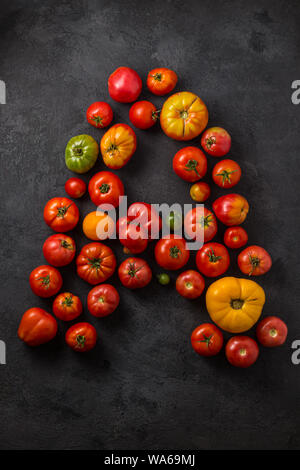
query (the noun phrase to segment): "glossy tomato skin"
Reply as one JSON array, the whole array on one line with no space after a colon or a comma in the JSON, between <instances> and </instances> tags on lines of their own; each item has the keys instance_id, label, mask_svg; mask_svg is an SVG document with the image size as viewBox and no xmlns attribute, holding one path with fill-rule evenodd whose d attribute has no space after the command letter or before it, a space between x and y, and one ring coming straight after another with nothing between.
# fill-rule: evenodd
<instances>
[{"instance_id":1,"label":"glossy tomato skin","mask_svg":"<svg viewBox=\"0 0 300 470\"><path fill-rule=\"evenodd\" d=\"M20 339L30 346L38 346L42 344L46 343L53 339L56 335L57 331L57 323L54 317L41 308L29 308L24 314L19 325L18 331L18 335Z\"/></svg>"},{"instance_id":2,"label":"glossy tomato skin","mask_svg":"<svg viewBox=\"0 0 300 470\"><path fill-rule=\"evenodd\" d=\"M204 275L208 277L216 277L221 275L225 273L229 267L230 263L230 259L229 254L225 246L219 243L214 242L203 245L197 253L196 258L196 264L199 271Z\"/></svg>"},{"instance_id":3,"label":"glossy tomato skin","mask_svg":"<svg viewBox=\"0 0 300 470\"><path fill-rule=\"evenodd\" d=\"M247 368L255 363L259 355L259 348L255 340L247 336L241 336L235 336L230 338L226 345L225 352L226 356L228 360L233 366L241 368Z\"/></svg>"},{"instance_id":4,"label":"glossy tomato skin","mask_svg":"<svg viewBox=\"0 0 300 470\"><path fill-rule=\"evenodd\" d=\"M33 292L37 295L43 298L47 298L57 294L61 288L63 283L62 277L59 271L54 267L46 265L41 265L32 271L29 277L30 286Z\"/></svg>"},{"instance_id":5,"label":"glossy tomato skin","mask_svg":"<svg viewBox=\"0 0 300 470\"><path fill-rule=\"evenodd\" d=\"M81 198L85 193L87 188L86 184L82 179L74 177L72 177L67 180L65 184L65 190L68 195L74 199Z\"/></svg>"},{"instance_id":6,"label":"glossy tomato skin","mask_svg":"<svg viewBox=\"0 0 300 470\"><path fill-rule=\"evenodd\" d=\"M212 176L213 180L219 187L227 189L232 187L236 185L240 181L241 175L241 169L237 162L230 159L222 160L215 165L212 172Z\"/></svg>"},{"instance_id":7,"label":"glossy tomato skin","mask_svg":"<svg viewBox=\"0 0 300 470\"><path fill-rule=\"evenodd\" d=\"M199 203L203 203L204 202L210 197L211 191L210 187L207 183L203 182L198 182L194 184L193 184L190 189L190 195L193 200Z\"/></svg>"},{"instance_id":8,"label":"glossy tomato skin","mask_svg":"<svg viewBox=\"0 0 300 470\"><path fill-rule=\"evenodd\" d=\"M177 277L176 284L176 289L179 294L184 297L189 299L193 299L197 298L201 295L203 291L205 286L205 282L203 276L198 272L194 270L188 270L183 272Z\"/></svg>"},{"instance_id":9,"label":"glossy tomato skin","mask_svg":"<svg viewBox=\"0 0 300 470\"><path fill-rule=\"evenodd\" d=\"M202 100L196 95L190 92L179 92L171 96L165 101L160 114L160 121L163 132L169 137L176 140L185 141L190 140L198 136L206 126L208 121L208 111L206 106Z\"/></svg>"},{"instance_id":10,"label":"glossy tomato skin","mask_svg":"<svg viewBox=\"0 0 300 470\"><path fill-rule=\"evenodd\" d=\"M243 250L238 257L238 265L242 273L251 276L257 276L262 275L269 271L272 265L272 260L268 252L264 248L255 245L251 245Z\"/></svg>"},{"instance_id":11,"label":"glossy tomato skin","mask_svg":"<svg viewBox=\"0 0 300 470\"><path fill-rule=\"evenodd\" d=\"M173 71L169 69L161 67L163 68L156 68L152 70L148 73L147 82L147 86L150 91L154 94L158 96L162 96L167 94L171 92L175 87L177 83L178 79L177 74Z\"/></svg>"},{"instance_id":12,"label":"glossy tomato skin","mask_svg":"<svg viewBox=\"0 0 300 470\"><path fill-rule=\"evenodd\" d=\"M119 67L111 74L108 80L108 88L109 94L113 100L122 103L130 103L136 101L141 92L142 88L142 81L140 77L135 70L128 67Z\"/></svg>"},{"instance_id":13,"label":"glossy tomato skin","mask_svg":"<svg viewBox=\"0 0 300 470\"><path fill-rule=\"evenodd\" d=\"M204 230L203 238L203 242L205 243L213 239L217 232L218 228L216 218L212 212L205 207L202 209L197 207L192 209L187 213L185 217L184 224L185 234L191 239L195 239L197 235L196 231L201 229Z\"/></svg>"},{"instance_id":14,"label":"glossy tomato skin","mask_svg":"<svg viewBox=\"0 0 300 470\"><path fill-rule=\"evenodd\" d=\"M279 318L275 316L267 316L261 320L257 326L256 331L256 335L258 340L263 346L268 347L276 347L281 345L285 343L288 331L287 325Z\"/></svg>"},{"instance_id":15,"label":"glossy tomato skin","mask_svg":"<svg viewBox=\"0 0 300 470\"><path fill-rule=\"evenodd\" d=\"M107 246L102 243L94 242L95 243L90 243L84 246L76 260L77 268L77 274L88 283L95 285L104 282L113 275L116 267L116 259L112 250Z\"/></svg>"},{"instance_id":16,"label":"glossy tomato skin","mask_svg":"<svg viewBox=\"0 0 300 470\"><path fill-rule=\"evenodd\" d=\"M65 162L68 169L76 173L82 174L88 172L95 164L97 160L99 152L99 148L98 144L94 138L86 134L83 134L72 137L67 144L65 151Z\"/></svg>"},{"instance_id":17,"label":"glossy tomato skin","mask_svg":"<svg viewBox=\"0 0 300 470\"><path fill-rule=\"evenodd\" d=\"M96 344L97 340L97 333L95 328L89 323L85 322L81 322L74 325L69 328L66 333L65 338L66 342L70 348L77 352L86 352L94 348Z\"/></svg>"},{"instance_id":18,"label":"glossy tomato skin","mask_svg":"<svg viewBox=\"0 0 300 470\"><path fill-rule=\"evenodd\" d=\"M76 251L76 247L75 242L71 237L64 234L54 234L46 239L43 246L43 254L47 262L52 265L56 267L60 267L65 266L71 263L75 256Z\"/></svg>"},{"instance_id":19,"label":"glossy tomato skin","mask_svg":"<svg viewBox=\"0 0 300 470\"><path fill-rule=\"evenodd\" d=\"M220 197L214 201L213 205L213 209L218 219L225 225L230 226L239 225L244 222L247 216L249 209L249 205L247 200L242 196L235 193L231 193Z\"/></svg>"},{"instance_id":20,"label":"glossy tomato skin","mask_svg":"<svg viewBox=\"0 0 300 470\"><path fill-rule=\"evenodd\" d=\"M105 240L109 238L114 234L115 228L115 224L113 219L105 212L98 210L97 211L93 211L87 214L84 219L82 225L83 231L86 237L92 240L98 241L101 240Z\"/></svg>"},{"instance_id":21,"label":"glossy tomato skin","mask_svg":"<svg viewBox=\"0 0 300 470\"><path fill-rule=\"evenodd\" d=\"M126 124L116 124L110 128L103 136L100 143L100 148L104 164L111 169L119 169L128 163L136 150L137 142L135 133L131 127Z\"/></svg>"},{"instance_id":22,"label":"glossy tomato skin","mask_svg":"<svg viewBox=\"0 0 300 470\"><path fill-rule=\"evenodd\" d=\"M190 146L180 149L175 155L173 159L173 169L178 176L184 180L190 182L194 182L204 177L206 173L207 169L207 160L205 155L199 148Z\"/></svg>"},{"instance_id":23,"label":"glossy tomato skin","mask_svg":"<svg viewBox=\"0 0 300 470\"><path fill-rule=\"evenodd\" d=\"M131 106L129 113L129 118L132 124L139 129L145 130L152 127L157 121L159 114L156 107L152 103L148 101L138 101Z\"/></svg>"},{"instance_id":24,"label":"glossy tomato skin","mask_svg":"<svg viewBox=\"0 0 300 470\"><path fill-rule=\"evenodd\" d=\"M111 172L107 171L102 171L95 174L91 179L89 183L88 190L91 199L93 203L97 206L104 204L109 204L116 208L119 206L121 198L124 194L124 186L121 180L118 176Z\"/></svg>"},{"instance_id":25,"label":"glossy tomato skin","mask_svg":"<svg viewBox=\"0 0 300 470\"><path fill-rule=\"evenodd\" d=\"M191 339L191 343L193 348L195 352L202 356L209 357L214 356L218 354L222 348L223 344L223 335L220 329L213 324L205 323L200 325L192 332Z\"/></svg>"},{"instance_id":26,"label":"glossy tomato skin","mask_svg":"<svg viewBox=\"0 0 300 470\"><path fill-rule=\"evenodd\" d=\"M135 202L129 206L127 214L130 218L132 217L137 219L136 222L139 222L144 230L148 233L148 238L149 240L158 238L159 232L162 226L162 222L161 218L157 212L150 204L143 202Z\"/></svg>"},{"instance_id":27,"label":"glossy tomato skin","mask_svg":"<svg viewBox=\"0 0 300 470\"><path fill-rule=\"evenodd\" d=\"M54 231L59 232L67 232L75 228L79 220L79 210L74 201L64 197L55 197L48 201L44 209L44 219L47 225L51 227Z\"/></svg>"},{"instance_id":28,"label":"glossy tomato skin","mask_svg":"<svg viewBox=\"0 0 300 470\"><path fill-rule=\"evenodd\" d=\"M119 267L118 272L119 277L122 284L129 289L133 289L142 288L149 284L152 278L152 272L147 262L140 258L131 257L122 262Z\"/></svg>"},{"instance_id":29,"label":"glossy tomato skin","mask_svg":"<svg viewBox=\"0 0 300 470\"><path fill-rule=\"evenodd\" d=\"M70 321L76 318L81 315L83 309L81 301L79 297L69 292L65 292L58 295L54 300L52 308L55 316L61 320L66 321Z\"/></svg>"},{"instance_id":30,"label":"glossy tomato skin","mask_svg":"<svg viewBox=\"0 0 300 470\"><path fill-rule=\"evenodd\" d=\"M119 304L120 298L118 292L115 287L109 284L102 284L93 288L89 293L87 299L87 306L89 311L93 316L98 317L104 317L109 315L115 311Z\"/></svg>"},{"instance_id":31,"label":"glossy tomato skin","mask_svg":"<svg viewBox=\"0 0 300 470\"><path fill-rule=\"evenodd\" d=\"M148 234L146 230L138 224L138 225L134 223L134 217L127 216L119 219L117 223L117 232L121 243L124 247L124 252L133 254L137 254L143 252L147 248L148 244Z\"/></svg>"},{"instance_id":32,"label":"glossy tomato skin","mask_svg":"<svg viewBox=\"0 0 300 470\"><path fill-rule=\"evenodd\" d=\"M228 132L224 129L220 127L213 127L206 130L203 134L201 138L201 145L204 150L210 155L217 157L221 157L225 155L229 152L231 145L231 138Z\"/></svg>"},{"instance_id":33,"label":"glossy tomato skin","mask_svg":"<svg viewBox=\"0 0 300 470\"><path fill-rule=\"evenodd\" d=\"M108 103L104 102L95 102L89 106L86 113L86 117L88 122L93 126L97 128L103 128L108 126L112 122L113 118L113 112L111 107Z\"/></svg>"},{"instance_id":34,"label":"glossy tomato skin","mask_svg":"<svg viewBox=\"0 0 300 470\"><path fill-rule=\"evenodd\" d=\"M236 249L240 248L246 244L248 240L248 235L245 229L241 227L237 226L234 226L227 228L224 234L224 242L226 246L232 249Z\"/></svg>"},{"instance_id":35,"label":"glossy tomato skin","mask_svg":"<svg viewBox=\"0 0 300 470\"><path fill-rule=\"evenodd\" d=\"M165 269L170 270L175 270L180 269L189 261L190 253L186 245L186 241L180 237L175 234L171 234L161 239L156 243L155 250L155 257L157 264Z\"/></svg>"}]
</instances>

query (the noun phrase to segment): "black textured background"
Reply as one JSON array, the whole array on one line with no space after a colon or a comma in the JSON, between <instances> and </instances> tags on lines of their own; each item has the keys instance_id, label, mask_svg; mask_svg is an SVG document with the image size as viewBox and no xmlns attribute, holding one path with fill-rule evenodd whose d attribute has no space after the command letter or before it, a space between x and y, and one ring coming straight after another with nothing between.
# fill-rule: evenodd
<instances>
[{"instance_id":1,"label":"black textured background","mask_svg":"<svg viewBox=\"0 0 300 470\"><path fill-rule=\"evenodd\" d=\"M291 342L300 338L299 289L296 282L299 265L296 225L299 218L299 127L300 107L291 103L291 82L300 78L299 55L299 1L137 1L2 1L0 23L0 78L7 84L7 105L0 106L1 180L1 299L0 338L7 343L7 365L0 366L0 447L12 449L135 449L300 448L299 369L291 363ZM51 310L51 302L35 297L29 288L28 275L33 268L44 262L41 250L43 242L52 232L43 222L42 210L49 197L64 195L64 182L71 175L64 164L64 147L71 136L86 132L99 140L103 132L90 127L85 118L85 109L95 100L106 100L113 106L116 122L128 122L129 106L113 103L107 93L107 77L120 65L129 65L141 74L144 83L148 71L153 67L166 66L175 70L180 78L176 90L189 90L198 94L208 106L211 125L222 125L231 133L233 140L231 155L242 166L243 178L235 190L248 197L251 208L245 227L249 233L250 242L263 245L273 256L273 269L258 281L265 289L267 297L264 314L278 314L289 323L288 342L278 350L262 350L257 364L248 370L238 370L228 364L223 353L209 361L198 357L190 347L190 333L200 323L208 320L203 298L192 303L178 296L174 287L176 273L172 274L173 286L162 287L154 280L149 288L133 293L122 288L116 276L111 280L120 290L121 306L111 317L97 320L85 311L84 318L96 326L101 338L95 350L86 356L73 353L64 343L65 325L60 324L58 337L50 344L31 350L16 338L18 323L25 309L36 305ZM118 173L123 179L130 202L141 200L155 203L190 202L188 185L172 172L172 155L184 145L168 139L158 127L149 131L137 131L138 149L130 163ZM84 301L90 287L76 277L73 266L63 269L64 289L79 294ZM87 196L78 202L82 216L94 208ZM160 106L164 99L150 95L144 87L142 96ZM73 234L79 247L86 243L78 228ZM145 255L156 273L152 246ZM124 256L117 242L110 242L121 262ZM84 180L105 167L100 160ZM234 254L230 274L238 274ZM214 187L212 200L222 192ZM209 161L210 169L216 161L211 157ZM194 254L189 265L194 267Z\"/></svg>"}]
</instances>

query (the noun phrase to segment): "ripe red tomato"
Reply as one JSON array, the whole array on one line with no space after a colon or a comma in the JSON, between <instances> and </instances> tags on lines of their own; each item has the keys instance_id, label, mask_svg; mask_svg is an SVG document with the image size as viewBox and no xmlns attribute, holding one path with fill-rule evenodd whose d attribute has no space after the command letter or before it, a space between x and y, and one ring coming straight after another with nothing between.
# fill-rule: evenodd
<instances>
[{"instance_id":1,"label":"ripe red tomato","mask_svg":"<svg viewBox=\"0 0 300 470\"><path fill-rule=\"evenodd\" d=\"M204 243L210 241L216 234L218 229L217 224L216 218L211 211L204 207L203 212L201 207L196 207L191 210L186 214L184 222L185 235L191 239L195 239L197 235L198 230L204 230Z\"/></svg>"},{"instance_id":2,"label":"ripe red tomato","mask_svg":"<svg viewBox=\"0 0 300 470\"><path fill-rule=\"evenodd\" d=\"M245 229L241 227L237 226L237 227L234 226L232 227L227 228L224 234L224 242L226 246L232 249L237 249L243 246L247 243L248 239L248 235Z\"/></svg>"},{"instance_id":3,"label":"ripe red tomato","mask_svg":"<svg viewBox=\"0 0 300 470\"><path fill-rule=\"evenodd\" d=\"M242 273L249 275L258 276L264 274L269 271L272 265L272 260L268 252L263 248L259 246L253 245L244 249L238 256L238 265Z\"/></svg>"},{"instance_id":4,"label":"ripe red tomato","mask_svg":"<svg viewBox=\"0 0 300 470\"><path fill-rule=\"evenodd\" d=\"M62 286L63 282L62 277L59 271L55 268L51 266L45 265L41 265L34 269L29 276L29 280L32 291L37 295L41 297L46 298L50 297L58 293Z\"/></svg>"},{"instance_id":5,"label":"ripe red tomato","mask_svg":"<svg viewBox=\"0 0 300 470\"><path fill-rule=\"evenodd\" d=\"M141 227L148 233L148 239L154 239L158 238L159 232L161 228L162 224L161 218L157 212L150 204L142 202L135 202L129 206L127 213L129 217L133 217L136 219L136 223L140 223Z\"/></svg>"},{"instance_id":6,"label":"ripe red tomato","mask_svg":"<svg viewBox=\"0 0 300 470\"><path fill-rule=\"evenodd\" d=\"M104 204L110 204L115 207L119 207L120 199L124 194L124 186L121 180L118 176L113 173L109 171L102 171L95 174L91 179L89 183L88 189L90 197L93 203L97 206Z\"/></svg>"},{"instance_id":7,"label":"ripe red tomato","mask_svg":"<svg viewBox=\"0 0 300 470\"><path fill-rule=\"evenodd\" d=\"M172 234L162 238L158 241L155 247L155 257L157 264L165 269L170 270L175 270L180 269L188 262L190 255L189 251L186 246L186 241L180 237L175 234Z\"/></svg>"},{"instance_id":8,"label":"ripe red tomato","mask_svg":"<svg viewBox=\"0 0 300 470\"><path fill-rule=\"evenodd\" d=\"M82 312L83 307L81 301L79 297L68 292L66 292L58 295L55 299L53 303L53 312L56 317L64 321L69 321L73 320L79 316Z\"/></svg>"},{"instance_id":9,"label":"ripe red tomato","mask_svg":"<svg viewBox=\"0 0 300 470\"><path fill-rule=\"evenodd\" d=\"M148 234L146 230L142 228L140 224L136 224L133 217L126 216L119 219L117 223L117 230L120 242L125 247L124 252L133 254L137 254L143 252L147 248L148 244Z\"/></svg>"},{"instance_id":10,"label":"ripe red tomato","mask_svg":"<svg viewBox=\"0 0 300 470\"><path fill-rule=\"evenodd\" d=\"M136 101L141 92L142 88L142 81L140 77L137 72L132 69L128 67L119 67L111 74L108 80L108 88L109 94L111 98L118 102L123 103L130 103Z\"/></svg>"},{"instance_id":11,"label":"ripe red tomato","mask_svg":"<svg viewBox=\"0 0 300 470\"><path fill-rule=\"evenodd\" d=\"M226 159L217 163L214 167L212 173L212 177L215 183L219 186L223 188L230 188L236 185L240 181L241 175L241 169L239 165L234 161L230 159Z\"/></svg>"},{"instance_id":12,"label":"ripe red tomato","mask_svg":"<svg viewBox=\"0 0 300 470\"><path fill-rule=\"evenodd\" d=\"M210 197L211 191L210 187L207 183L203 182L198 182L194 184L193 184L190 189L190 195L193 200L199 203L203 203L205 201Z\"/></svg>"},{"instance_id":13,"label":"ripe red tomato","mask_svg":"<svg viewBox=\"0 0 300 470\"><path fill-rule=\"evenodd\" d=\"M201 274L194 270L188 270L183 272L177 277L176 284L176 289L179 294L186 298L190 299L194 299L199 297L202 293L205 287L205 283L204 279Z\"/></svg>"},{"instance_id":14,"label":"ripe red tomato","mask_svg":"<svg viewBox=\"0 0 300 470\"><path fill-rule=\"evenodd\" d=\"M48 263L56 267L60 267L65 266L71 263L75 256L76 248L75 241L70 237L66 235L62 234L54 234L46 239L43 246L43 253L45 258Z\"/></svg>"},{"instance_id":15,"label":"ripe red tomato","mask_svg":"<svg viewBox=\"0 0 300 470\"><path fill-rule=\"evenodd\" d=\"M108 126L112 122L113 116L113 112L111 107L108 103L104 102L95 102L89 106L86 113L86 117L88 122L93 126L97 128L103 128Z\"/></svg>"},{"instance_id":16,"label":"ripe red tomato","mask_svg":"<svg viewBox=\"0 0 300 470\"><path fill-rule=\"evenodd\" d=\"M95 328L89 323L85 322L81 322L74 325L69 328L66 333L65 338L67 345L75 351L80 352L86 352L94 348L96 344L97 338L97 333Z\"/></svg>"},{"instance_id":17,"label":"ripe red tomato","mask_svg":"<svg viewBox=\"0 0 300 470\"><path fill-rule=\"evenodd\" d=\"M203 245L201 249L197 252L196 259L196 264L199 271L203 274L208 277L216 277L221 275L226 272L229 267L230 263L230 259L229 254L225 246L219 243L212 242Z\"/></svg>"},{"instance_id":18,"label":"ripe red tomato","mask_svg":"<svg viewBox=\"0 0 300 470\"><path fill-rule=\"evenodd\" d=\"M118 270L118 274L121 282L124 286L130 289L142 288L149 284L152 278L152 272L147 262L140 258L136 258L132 257L127 259L121 263Z\"/></svg>"},{"instance_id":19,"label":"ripe red tomato","mask_svg":"<svg viewBox=\"0 0 300 470\"><path fill-rule=\"evenodd\" d=\"M242 196L238 194L233 193L220 197L214 201L213 205L213 209L218 219L224 224L228 226L239 225L244 222L247 216L249 209L249 205L247 200Z\"/></svg>"},{"instance_id":20,"label":"ripe red tomato","mask_svg":"<svg viewBox=\"0 0 300 470\"><path fill-rule=\"evenodd\" d=\"M74 177L72 177L67 180L65 184L65 190L68 195L74 199L80 198L85 194L86 190L86 184L82 179Z\"/></svg>"},{"instance_id":21,"label":"ripe red tomato","mask_svg":"<svg viewBox=\"0 0 300 470\"><path fill-rule=\"evenodd\" d=\"M148 73L147 82L147 86L150 91L154 94L160 96L166 95L172 91L175 87L177 83L178 78L176 73L170 69L164 68L157 68L152 70Z\"/></svg>"},{"instance_id":22,"label":"ripe red tomato","mask_svg":"<svg viewBox=\"0 0 300 470\"><path fill-rule=\"evenodd\" d=\"M156 122L158 118L159 113L156 108L151 102L147 101L138 101L131 106L129 113L129 118L133 125L139 129L143 129L144 130L152 127Z\"/></svg>"},{"instance_id":23,"label":"ripe red tomato","mask_svg":"<svg viewBox=\"0 0 300 470\"><path fill-rule=\"evenodd\" d=\"M199 355L207 357L214 356L218 354L222 348L223 344L223 335L220 329L213 324L205 323L200 325L192 332L191 339L191 343L193 348Z\"/></svg>"},{"instance_id":24,"label":"ripe red tomato","mask_svg":"<svg viewBox=\"0 0 300 470\"><path fill-rule=\"evenodd\" d=\"M242 368L246 368L250 366L255 363L259 355L259 348L255 340L247 336L235 336L230 338L226 345L225 352L226 356L228 360L233 366Z\"/></svg>"},{"instance_id":25,"label":"ripe red tomato","mask_svg":"<svg viewBox=\"0 0 300 470\"><path fill-rule=\"evenodd\" d=\"M71 200L67 198L63 197L56 197L49 200L46 205L44 209L44 219L47 225L51 227L54 231L59 232L66 232L74 229L77 224L79 220L79 212L78 208L75 203Z\"/></svg>"},{"instance_id":26,"label":"ripe red tomato","mask_svg":"<svg viewBox=\"0 0 300 470\"><path fill-rule=\"evenodd\" d=\"M267 316L260 321L256 329L256 333L258 340L263 346L268 347L276 347L281 345L285 343L288 331L287 325L279 318L275 316Z\"/></svg>"},{"instance_id":27,"label":"ripe red tomato","mask_svg":"<svg viewBox=\"0 0 300 470\"><path fill-rule=\"evenodd\" d=\"M204 177L206 173L207 169L207 160L205 155L200 149L196 147L189 146L183 148L176 153L173 159L173 169L177 175L186 181L191 182L195 182Z\"/></svg>"},{"instance_id":28,"label":"ripe red tomato","mask_svg":"<svg viewBox=\"0 0 300 470\"><path fill-rule=\"evenodd\" d=\"M115 311L119 304L120 298L118 292L115 287L109 284L102 284L93 288L89 293L87 299L87 306L89 311L93 316L98 317L104 317L111 314Z\"/></svg>"},{"instance_id":29,"label":"ripe red tomato","mask_svg":"<svg viewBox=\"0 0 300 470\"><path fill-rule=\"evenodd\" d=\"M57 323L54 317L41 308L30 308L23 314L18 330L18 335L20 339L24 341L27 345L32 346L37 346L45 343L50 341L56 336L57 330Z\"/></svg>"},{"instance_id":30,"label":"ripe red tomato","mask_svg":"<svg viewBox=\"0 0 300 470\"><path fill-rule=\"evenodd\" d=\"M85 245L82 249L76 260L77 268L77 274L88 283L95 285L105 281L114 274L116 266L116 259L112 249L102 243L95 242Z\"/></svg>"},{"instance_id":31,"label":"ripe red tomato","mask_svg":"<svg viewBox=\"0 0 300 470\"><path fill-rule=\"evenodd\" d=\"M216 157L220 157L225 155L229 152L231 145L231 138L228 132L224 129L220 127L213 127L206 130L202 135L201 141L201 145L206 152L211 155Z\"/></svg>"}]
</instances>

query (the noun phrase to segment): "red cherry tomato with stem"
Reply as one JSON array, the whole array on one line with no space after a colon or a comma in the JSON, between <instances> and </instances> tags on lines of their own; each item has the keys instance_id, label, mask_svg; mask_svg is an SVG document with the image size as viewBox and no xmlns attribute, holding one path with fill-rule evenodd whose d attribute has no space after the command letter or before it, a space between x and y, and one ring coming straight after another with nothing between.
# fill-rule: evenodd
<instances>
[{"instance_id":1,"label":"red cherry tomato with stem","mask_svg":"<svg viewBox=\"0 0 300 470\"><path fill-rule=\"evenodd\" d=\"M102 171L95 174L91 179L89 183L88 189L90 197L93 203L97 206L104 204L111 204L114 208L118 207L122 198L124 194L124 186L121 180L118 176L113 173L109 171Z\"/></svg>"},{"instance_id":2,"label":"red cherry tomato with stem","mask_svg":"<svg viewBox=\"0 0 300 470\"><path fill-rule=\"evenodd\" d=\"M133 289L142 288L149 284L152 278L152 272L147 262L141 258L137 258L131 257L122 262L119 267L118 272L119 277L122 284L129 289Z\"/></svg>"},{"instance_id":3,"label":"red cherry tomato with stem","mask_svg":"<svg viewBox=\"0 0 300 470\"><path fill-rule=\"evenodd\" d=\"M81 322L74 325L69 328L66 333L65 338L66 342L70 348L77 352L86 352L94 348L96 344L97 340L97 333L95 328L89 323L85 322Z\"/></svg>"},{"instance_id":4,"label":"red cherry tomato with stem","mask_svg":"<svg viewBox=\"0 0 300 470\"><path fill-rule=\"evenodd\" d=\"M29 278L30 286L33 292L37 295L41 297L46 298L50 297L58 293L62 286L63 282L62 277L59 271L54 267L46 265L41 265L34 269L31 273Z\"/></svg>"},{"instance_id":5,"label":"red cherry tomato with stem","mask_svg":"<svg viewBox=\"0 0 300 470\"><path fill-rule=\"evenodd\" d=\"M234 161L230 159L226 159L217 163L214 167L212 172L212 176L213 180L219 187L227 189L232 187L236 185L240 181L241 175L241 169L239 165Z\"/></svg>"},{"instance_id":6,"label":"red cherry tomato with stem","mask_svg":"<svg viewBox=\"0 0 300 470\"><path fill-rule=\"evenodd\" d=\"M43 246L43 253L45 258L48 263L56 267L60 267L65 266L71 263L75 256L76 248L75 241L71 237L64 234L54 234L46 239Z\"/></svg>"},{"instance_id":7,"label":"red cherry tomato with stem","mask_svg":"<svg viewBox=\"0 0 300 470\"><path fill-rule=\"evenodd\" d=\"M195 182L204 177L206 173L207 169L207 160L205 155L199 148L190 146L183 148L176 153L173 159L173 169L178 176L184 180L190 182Z\"/></svg>"},{"instance_id":8,"label":"red cherry tomato with stem","mask_svg":"<svg viewBox=\"0 0 300 470\"><path fill-rule=\"evenodd\" d=\"M199 271L203 274L208 277L216 277L221 275L225 273L229 267L230 263L230 259L228 251L224 245L218 243L212 242L203 245L201 249L197 252L196 259L196 264Z\"/></svg>"},{"instance_id":9,"label":"red cherry tomato with stem","mask_svg":"<svg viewBox=\"0 0 300 470\"><path fill-rule=\"evenodd\" d=\"M213 324L205 323L200 325L192 332L191 339L191 343L193 348L199 355L207 357L214 356L218 354L222 348L223 344L223 335L220 329Z\"/></svg>"},{"instance_id":10,"label":"red cherry tomato with stem","mask_svg":"<svg viewBox=\"0 0 300 470\"><path fill-rule=\"evenodd\" d=\"M65 321L69 321L73 320L79 316L82 312L83 307L81 301L79 297L69 292L65 292L58 295L55 299L53 303L53 312L55 316L61 320Z\"/></svg>"},{"instance_id":11,"label":"red cherry tomato with stem","mask_svg":"<svg viewBox=\"0 0 300 470\"><path fill-rule=\"evenodd\" d=\"M257 276L262 275L269 271L272 265L272 260L268 252L263 248L259 246L253 245L244 249L238 256L238 265L242 273L251 276Z\"/></svg>"},{"instance_id":12,"label":"red cherry tomato with stem","mask_svg":"<svg viewBox=\"0 0 300 470\"><path fill-rule=\"evenodd\" d=\"M203 239L204 243L210 241L216 235L218 228L216 218L214 214L209 210L205 206L204 208L196 207L191 210L186 214L184 222L185 235L191 239L195 239L201 229L204 231Z\"/></svg>"},{"instance_id":13,"label":"red cherry tomato with stem","mask_svg":"<svg viewBox=\"0 0 300 470\"><path fill-rule=\"evenodd\" d=\"M55 197L48 201L44 209L44 219L47 225L51 227L54 231L59 232L66 232L74 229L77 224L79 220L79 210L74 201L64 197Z\"/></svg>"},{"instance_id":14,"label":"red cherry tomato with stem","mask_svg":"<svg viewBox=\"0 0 300 470\"><path fill-rule=\"evenodd\" d=\"M129 118L131 122L136 128L144 130L151 128L157 121L159 114L159 112L155 106L151 102L147 101L138 101L131 106L129 113Z\"/></svg>"},{"instance_id":15,"label":"red cherry tomato with stem","mask_svg":"<svg viewBox=\"0 0 300 470\"><path fill-rule=\"evenodd\" d=\"M89 106L86 113L86 117L88 122L93 126L97 128L104 128L108 126L112 122L113 118L113 112L111 107L108 103L104 102L95 102Z\"/></svg>"},{"instance_id":16,"label":"red cherry tomato with stem","mask_svg":"<svg viewBox=\"0 0 300 470\"><path fill-rule=\"evenodd\" d=\"M228 132L224 129L220 127L213 127L204 131L201 138L201 145L204 150L210 155L217 157L221 157L225 155L229 152L231 145L231 138Z\"/></svg>"},{"instance_id":17,"label":"red cherry tomato with stem","mask_svg":"<svg viewBox=\"0 0 300 470\"><path fill-rule=\"evenodd\" d=\"M172 91L175 87L177 83L178 79L177 74L173 71L169 69L165 68L157 68L152 70L148 73L147 82L147 86L150 91L154 94L160 96L166 95Z\"/></svg>"},{"instance_id":18,"label":"red cherry tomato with stem","mask_svg":"<svg viewBox=\"0 0 300 470\"><path fill-rule=\"evenodd\" d=\"M162 238L158 241L155 247L155 257L156 261L159 265L165 269L170 270L175 270L180 269L188 262L190 255L189 251L186 245L186 241L182 238L174 234L172 234Z\"/></svg>"}]
</instances>

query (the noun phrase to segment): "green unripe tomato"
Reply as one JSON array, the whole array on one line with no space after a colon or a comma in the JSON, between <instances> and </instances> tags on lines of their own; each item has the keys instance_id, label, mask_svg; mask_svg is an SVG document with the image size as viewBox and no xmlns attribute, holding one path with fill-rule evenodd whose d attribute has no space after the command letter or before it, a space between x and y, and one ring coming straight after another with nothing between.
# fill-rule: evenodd
<instances>
[{"instance_id":1,"label":"green unripe tomato","mask_svg":"<svg viewBox=\"0 0 300 470\"><path fill-rule=\"evenodd\" d=\"M99 147L95 139L88 135L80 135L74 137L70 139L66 147L65 152L65 159L66 165L68 169L76 173L80 174L85 173L91 169L95 164L98 157L99 151Z\"/></svg>"},{"instance_id":2,"label":"green unripe tomato","mask_svg":"<svg viewBox=\"0 0 300 470\"><path fill-rule=\"evenodd\" d=\"M165 285L169 284L170 282L170 277L169 275L165 273L162 273L157 275L157 278L160 284Z\"/></svg>"}]
</instances>

